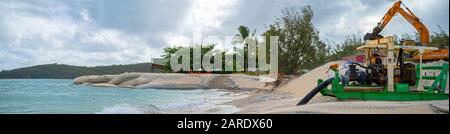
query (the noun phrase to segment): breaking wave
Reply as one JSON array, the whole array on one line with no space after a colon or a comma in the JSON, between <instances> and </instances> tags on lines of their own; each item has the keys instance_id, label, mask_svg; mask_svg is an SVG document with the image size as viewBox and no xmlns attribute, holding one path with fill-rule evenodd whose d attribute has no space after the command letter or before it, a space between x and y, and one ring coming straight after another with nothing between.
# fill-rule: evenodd
<instances>
[{"instance_id":1,"label":"breaking wave","mask_svg":"<svg viewBox=\"0 0 450 134\"><path fill-rule=\"evenodd\" d=\"M120 105L116 105L111 107L106 107L100 112L96 112L96 114L141 114L145 113L141 111L137 109L138 108L132 106L128 104L118 104Z\"/></svg>"}]
</instances>

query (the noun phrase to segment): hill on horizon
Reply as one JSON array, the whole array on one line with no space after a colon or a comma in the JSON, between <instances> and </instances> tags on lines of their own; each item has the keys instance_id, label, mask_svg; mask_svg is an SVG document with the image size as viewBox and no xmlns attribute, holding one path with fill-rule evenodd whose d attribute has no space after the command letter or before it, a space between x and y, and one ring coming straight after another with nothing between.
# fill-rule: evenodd
<instances>
[{"instance_id":1,"label":"hill on horizon","mask_svg":"<svg viewBox=\"0 0 450 134\"><path fill-rule=\"evenodd\" d=\"M152 72L151 63L142 63L122 65L97 66L93 67L77 66L62 64L53 63L55 64L46 64L27 67L20 68L11 70L2 70L0 73L0 79L72 79L76 77L87 75L102 75L115 74L119 74L127 72Z\"/></svg>"}]
</instances>

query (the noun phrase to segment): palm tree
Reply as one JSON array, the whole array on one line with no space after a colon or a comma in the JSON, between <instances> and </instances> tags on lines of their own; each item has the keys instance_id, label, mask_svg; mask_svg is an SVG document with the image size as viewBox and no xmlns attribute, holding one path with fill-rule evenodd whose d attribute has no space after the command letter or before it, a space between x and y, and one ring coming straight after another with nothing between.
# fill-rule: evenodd
<instances>
[{"instance_id":1,"label":"palm tree","mask_svg":"<svg viewBox=\"0 0 450 134\"><path fill-rule=\"evenodd\" d=\"M246 26L240 25L237 29L239 33L235 35L233 42L234 43L243 43L245 38L250 37L248 38L253 39L256 32L256 28L251 34L250 36L250 31L248 27Z\"/></svg>"},{"instance_id":2,"label":"palm tree","mask_svg":"<svg viewBox=\"0 0 450 134\"><path fill-rule=\"evenodd\" d=\"M234 36L232 44L244 43L244 71L247 72L248 70L248 65L247 61L248 57L247 53L248 51L248 43L245 43L244 39L245 40L246 38L253 39L256 32L256 28L250 35L250 31L248 27L246 26L240 25L237 29L239 33ZM236 47L233 47L234 51L236 52Z\"/></svg>"}]
</instances>

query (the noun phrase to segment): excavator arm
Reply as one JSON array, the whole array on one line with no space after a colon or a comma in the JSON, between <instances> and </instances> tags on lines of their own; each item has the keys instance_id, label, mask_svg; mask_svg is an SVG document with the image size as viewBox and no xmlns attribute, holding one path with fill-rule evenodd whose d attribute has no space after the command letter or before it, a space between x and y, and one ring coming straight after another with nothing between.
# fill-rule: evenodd
<instances>
[{"instance_id":1,"label":"excavator arm","mask_svg":"<svg viewBox=\"0 0 450 134\"><path fill-rule=\"evenodd\" d=\"M396 2L388 11L382 19L378 24L373 30L372 33L368 33L364 38L366 40L376 39L384 37L379 34L383 29L384 29L394 16L398 13L404 17L418 32L420 35L420 42L422 46L428 46L429 44L429 32L427 28L420 20L409 8L405 6L406 10L406 12L401 6L403 1L399 0L401 1Z\"/></svg>"}]
</instances>

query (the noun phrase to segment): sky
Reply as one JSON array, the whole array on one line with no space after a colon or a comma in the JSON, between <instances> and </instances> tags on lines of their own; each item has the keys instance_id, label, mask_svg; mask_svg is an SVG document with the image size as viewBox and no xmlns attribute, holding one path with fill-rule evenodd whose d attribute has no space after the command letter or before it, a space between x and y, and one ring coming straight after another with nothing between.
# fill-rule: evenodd
<instances>
[{"instance_id":1,"label":"sky","mask_svg":"<svg viewBox=\"0 0 450 134\"><path fill-rule=\"evenodd\" d=\"M84 66L90 66L147 62L153 57L161 57L162 49L169 46L182 45L192 43L193 35L200 34L203 42L218 43L219 48L228 48L229 44L226 40L227 36L232 36L236 34L238 25L244 25L255 31L257 35L263 33L268 25L272 24L277 17L281 16L281 9L288 7L302 7L310 4L314 12L313 24L319 31L322 40L338 43L344 40L347 36L355 34L361 37L372 29L392 5L395 0L0 0L0 70L7 70L34 65L55 63ZM449 0L402 0L427 26L431 32L438 32L438 24L448 33L449 25ZM383 35L402 34L412 34L417 31L398 14L383 31ZM221 41L208 40L207 36L217 36Z\"/></svg>"}]
</instances>

